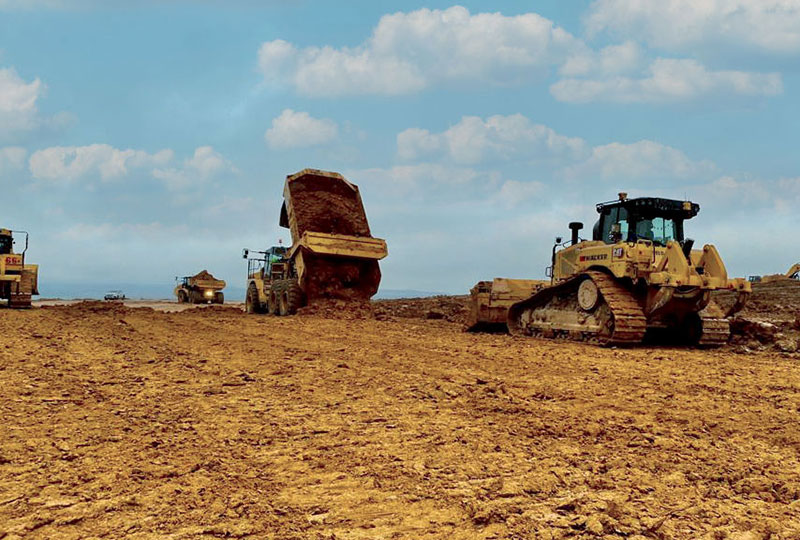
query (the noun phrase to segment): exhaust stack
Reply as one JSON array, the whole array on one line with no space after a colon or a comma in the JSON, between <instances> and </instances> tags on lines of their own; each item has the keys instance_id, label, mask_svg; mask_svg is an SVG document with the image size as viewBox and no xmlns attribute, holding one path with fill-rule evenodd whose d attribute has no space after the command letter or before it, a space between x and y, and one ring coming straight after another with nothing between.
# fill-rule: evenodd
<instances>
[{"instance_id":1,"label":"exhaust stack","mask_svg":"<svg viewBox=\"0 0 800 540\"><path fill-rule=\"evenodd\" d=\"M583 223L579 222L572 222L568 224L571 231L571 244L574 245L579 242L579 231L583 229Z\"/></svg>"}]
</instances>

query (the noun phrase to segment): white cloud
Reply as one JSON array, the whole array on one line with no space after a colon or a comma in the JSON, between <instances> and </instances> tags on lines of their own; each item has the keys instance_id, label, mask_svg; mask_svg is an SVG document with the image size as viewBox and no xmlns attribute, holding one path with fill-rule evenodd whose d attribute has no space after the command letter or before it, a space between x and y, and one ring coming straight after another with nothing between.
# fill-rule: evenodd
<instances>
[{"instance_id":1,"label":"white cloud","mask_svg":"<svg viewBox=\"0 0 800 540\"><path fill-rule=\"evenodd\" d=\"M375 168L352 172L347 176L367 178L370 183L379 183L382 187L394 189L400 191L416 191L420 188L431 188L437 185L451 187L462 186L477 180L483 175L472 168L460 167L451 167L439 164L424 163L412 165L399 165L389 168Z\"/></svg>"},{"instance_id":2,"label":"white cloud","mask_svg":"<svg viewBox=\"0 0 800 540\"><path fill-rule=\"evenodd\" d=\"M338 125L330 119L318 119L313 117L308 113L285 109L279 116L273 119L271 127L265 131L265 140L269 147L275 149L285 149L307 147L325 144L335 139L338 134Z\"/></svg>"},{"instance_id":3,"label":"white cloud","mask_svg":"<svg viewBox=\"0 0 800 540\"><path fill-rule=\"evenodd\" d=\"M549 20L533 13L505 17L500 13L481 13L473 15L464 7L455 6L444 10L422 9L407 13L400 12L383 16L368 39L356 47L333 48L329 46L300 48L281 40L264 43L259 50L259 66L267 82L276 83L287 82L302 94L316 96L360 95L367 94L392 95L411 93L440 83L474 81L478 80L495 84L506 84L548 73L551 66L560 64L567 56L584 47L583 43Z\"/></svg>"},{"instance_id":4,"label":"white cloud","mask_svg":"<svg viewBox=\"0 0 800 540\"><path fill-rule=\"evenodd\" d=\"M598 101L628 103L660 103L685 101L725 95L758 96L773 96L783 93L782 79L779 73L756 73L740 71L710 71L697 61L689 59L672 59L658 58L651 64L641 79L623 76L581 79L570 78L559 81L551 86L551 94L560 101L572 103L584 103Z\"/></svg>"},{"instance_id":5,"label":"white cloud","mask_svg":"<svg viewBox=\"0 0 800 540\"><path fill-rule=\"evenodd\" d=\"M140 150L127 149L123 151L106 144L94 144L80 147L52 147L37 151L31 155L29 162L31 172L34 178L39 179L59 181L68 181L80 179L92 175L98 175L105 181L117 179L125 176L133 169L149 168L166 164L173 159L173 151L163 150L153 154Z\"/></svg>"},{"instance_id":6,"label":"white cloud","mask_svg":"<svg viewBox=\"0 0 800 540\"><path fill-rule=\"evenodd\" d=\"M0 177L5 173L10 171L23 169L25 163L25 159L27 155L27 151L21 147L10 147L0 148Z\"/></svg>"},{"instance_id":7,"label":"white cloud","mask_svg":"<svg viewBox=\"0 0 800 540\"><path fill-rule=\"evenodd\" d=\"M644 54L640 47L635 43L630 41L617 45L610 45L596 52L587 48L579 50L568 58L559 70L560 75L568 77L595 75L599 74L606 76L627 73L637 69L641 66Z\"/></svg>"},{"instance_id":8,"label":"white cloud","mask_svg":"<svg viewBox=\"0 0 800 540\"><path fill-rule=\"evenodd\" d=\"M515 180L507 180L501 185L500 189L493 198L493 200L502 204L507 207L512 208L530 201L538 196L540 196L545 189L545 185L537 181L529 181L523 182Z\"/></svg>"},{"instance_id":9,"label":"white cloud","mask_svg":"<svg viewBox=\"0 0 800 540\"><path fill-rule=\"evenodd\" d=\"M742 48L768 53L793 54L800 53L800 0L662 0L654 1L632 0L596 0L592 5L586 18L586 30L593 35L604 31L645 42L652 46L670 50L696 53L699 47L738 50Z\"/></svg>"},{"instance_id":10,"label":"white cloud","mask_svg":"<svg viewBox=\"0 0 800 540\"><path fill-rule=\"evenodd\" d=\"M566 178L587 181L599 178L625 181L667 179L671 181L707 177L717 169L711 161L694 161L678 149L648 140L643 140L631 144L615 143L594 147L587 161L565 168Z\"/></svg>"},{"instance_id":11,"label":"white cloud","mask_svg":"<svg viewBox=\"0 0 800 540\"><path fill-rule=\"evenodd\" d=\"M30 82L25 82L12 68L2 68L0 72L0 135L6 136L18 132L29 131L37 128L40 122L38 113L37 102L44 92L45 88L38 78Z\"/></svg>"},{"instance_id":12,"label":"white cloud","mask_svg":"<svg viewBox=\"0 0 800 540\"><path fill-rule=\"evenodd\" d=\"M175 168L166 168L154 169L152 173L154 177L164 182L168 189L176 191L186 188L198 183L203 183L224 173L234 173L238 170L219 153L210 146L203 146L196 149L192 157L185 159L181 167Z\"/></svg>"},{"instance_id":13,"label":"white cloud","mask_svg":"<svg viewBox=\"0 0 800 540\"><path fill-rule=\"evenodd\" d=\"M579 138L573 138L558 134L547 126L532 123L529 119L519 113L510 116L496 115L484 120L478 117L468 116L462 118L460 122L441 133L435 134L423 129L413 128L404 131L397 135L398 155L404 159L411 160L443 153L457 163L474 164L489 159L501 159L522 158L528 160L557 158L574 159L583 155L585 151L585 142Z\"/></svg>"}]
</instances>

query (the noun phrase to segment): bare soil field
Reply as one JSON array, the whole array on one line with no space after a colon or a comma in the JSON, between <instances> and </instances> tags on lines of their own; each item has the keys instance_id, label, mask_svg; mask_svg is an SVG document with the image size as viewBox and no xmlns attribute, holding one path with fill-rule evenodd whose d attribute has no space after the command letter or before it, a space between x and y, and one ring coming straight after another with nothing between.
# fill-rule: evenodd
<instances>
[{"instance_id":1,"label":"bare soil field","mask_svg":"<svg viewBox=\"0 0 800 540\"><path fill-rule=\"evenodd\" d=\"M296 317L246 316L238 306L204 307L172 312L100 302L42 307L27 311L0 311L0 408L0 539L37 538L244 538L263 539L588 538L750 540L800 538L800 354L735 346L718 351L661 348L604 349L586 345L461 332L457 299L427 299L423 301L387 301L352 309L341 304L304 310Z\"/></svg>"}]
</instances>

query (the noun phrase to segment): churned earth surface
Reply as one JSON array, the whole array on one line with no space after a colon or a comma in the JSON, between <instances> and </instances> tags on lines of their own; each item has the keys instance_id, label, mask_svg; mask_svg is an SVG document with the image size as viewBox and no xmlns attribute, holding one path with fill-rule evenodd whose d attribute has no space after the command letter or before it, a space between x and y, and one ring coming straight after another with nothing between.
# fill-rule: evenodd
<instances>
[{"instance_id":1,"label":"churned earth surface","mask_svg":"<svg viewBox=\"0 0 800 540\"><path fill-rule=\"evenodd\" d=\"M148 538L389 539L463 538L800 539L800 355L738 346L709 351L656 347L605 349L587 345L461 332L456 301L436 299L416 310L412 302L398 301L354 308L338 304L287 318L245 315L239 307L204 307L175 312L90 302L0 313L0 538Z\"/></svg>"}]
</instances>

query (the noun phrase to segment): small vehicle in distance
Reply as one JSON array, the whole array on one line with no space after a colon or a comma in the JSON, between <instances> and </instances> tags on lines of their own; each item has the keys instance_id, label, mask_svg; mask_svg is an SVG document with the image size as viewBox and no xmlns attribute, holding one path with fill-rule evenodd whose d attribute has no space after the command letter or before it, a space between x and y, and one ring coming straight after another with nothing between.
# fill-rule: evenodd
<instances>
[{"instance_id":1,"label":"small vehicle in distance","mask_svg":"<svg viewBox=\"0 0 800 540\"><path fill-rule=\"evenodd\" d=\"M110 290L104 297L104 301L122 301L126 300L125 294L120 290Z\"/></svg>"}]
</instances>

